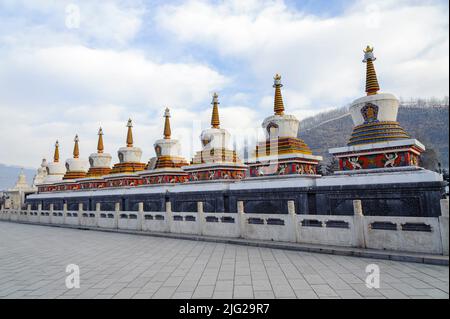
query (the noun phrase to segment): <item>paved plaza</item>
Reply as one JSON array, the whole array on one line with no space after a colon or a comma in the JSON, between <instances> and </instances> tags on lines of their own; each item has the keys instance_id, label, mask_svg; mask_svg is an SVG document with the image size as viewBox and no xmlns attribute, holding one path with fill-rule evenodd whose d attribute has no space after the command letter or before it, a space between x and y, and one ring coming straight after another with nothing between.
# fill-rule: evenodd
<instances>
[{"instance_id":1,"label":"paved plaza","mask_svg":"<svg viewBox=\"0 0 450 319\"><path fill-rule=\"evenodd\" d=\"M303 299L320 298L448 298L449 282L449 267L441 266L291 251L216 243L124 234L0 222L0 298L299 298ZM366 268L370 263L379 265L381 282L379 290L366 288ZM80 270L80 288L66 289L66 266L70 264L77 264Z\"/></svg>"}]
</instances>

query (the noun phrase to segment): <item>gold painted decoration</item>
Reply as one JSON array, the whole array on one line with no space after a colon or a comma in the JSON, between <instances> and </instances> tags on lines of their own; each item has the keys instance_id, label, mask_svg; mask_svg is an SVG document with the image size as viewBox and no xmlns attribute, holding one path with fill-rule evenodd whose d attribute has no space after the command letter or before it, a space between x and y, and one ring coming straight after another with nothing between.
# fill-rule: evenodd
<instances>
[{"instance_id":1,"label":"gold painted decoration","mask_svg":"<svg viewBox=\"0 0 450 319\"><path fill-rule=\"evenodd\" d=\"M103 140L103 132L101 127L100 126L98 133L98 142L97 149L98 153L103 153L104 149Z\"/></svg>"},{"instance_id":2,"label":"gold painted decoration","mask_svg":"<svg viewBox=\"0 0 450 319\"><path fill-rule=\"evenodd\" d=\"M218 101L218 94L214 92L212 102L213 108L211 120L211 127L214 128L220 128L220 122L218 108L218 104L220 104Z\"/></svg>"},{"instance_id":3,"label":"gold painted decoration","mask_svg":"<svg viewBox=\"0 0 450 319\"><path fill-rule=\"evenodd\" d=\"M79 140L78 135L76 135L74 141L75 142L74 147L73 154L73 158L79 158Z\"/></svg>"},{"instance_id":4,"label":"gold painted decoration","mask_svg":"<svg viewBox=\"0 0 450 319\"><path fill-rule=\"evenodd\" d=\"M283 100L281 92L281 87L283 86L281 83L281 75L277 74L274 77L274 83L273 87L275 88L274 105L274 111L275 115L283 115L284 113L284 107Z\"/></svg>"},{"instance_id":5,"label":"gold painted decoration","mask_svg":"<svg viewBox=\"0 0 450 319\"><path fill-rule=\"evenodd\" d=\"M164 139L170 139L171 137L171 133L170 118L170 112L169 108L166 108L165 111L164 115L165 119L164 130Z\"/></svg>"},{"instance_id":6,"label":"gold painted decoration","mask_svg":"<svg viewBox=\"0 0 450 319\"><path fill-rule=\"evenodd\" d=\"M133 147L133 139L132 130L133 124L132 126L132 121L133 120L129 119L127 125L128 128L127 137L126 143L127 147Z\"/></svg>"},{"instance_id":7,"label":"gold painted decoration","mask_svg":"<svg viewBox=\"0 0 450 319\"><path fill-rule=\"evenodd\" d=\"M366 71L366 91L367 95L375 95L380 89L378 82L377 77L373 63L376 59L373 54L373 48L368 45L364 51L365 54L363 62L367 64Z\"/></svg>"},{"instance_id":8,"label":"gold painted decoration","mask_svg":"<svg viewBox=\"0 0 450 319\"><path fill-rule=\"evenodd\" d=\"M59 144L58 139L55 144L54 157L54 162L57 163L59 162Z\"/></svg>"}]
</instances>

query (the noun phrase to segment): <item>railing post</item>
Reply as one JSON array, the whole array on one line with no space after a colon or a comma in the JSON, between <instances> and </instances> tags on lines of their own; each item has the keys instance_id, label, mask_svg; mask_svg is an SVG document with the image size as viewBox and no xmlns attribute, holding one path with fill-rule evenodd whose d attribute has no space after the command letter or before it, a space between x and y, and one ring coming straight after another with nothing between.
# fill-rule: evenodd
<instances>
[{"instance_id":1,"label":"railing post","mask_svg":"<svg viewBox=\"0 0 450 319\"><path fill-rule=\"evenodd\" d=\"M38 204L38 222L41 223L42 206L42 205L43 204Z\"/></svg>"},{"instance_id":2,"label":"railing post","mask_svg":"<svg viewBox=\"0 0 450 319\"><path fill-rule=\"evenodd\" d=\"M101 206L101 204L97 202L95 205L95 213L94 211L95 217L95 226L98 227L99 227L99 221Z\"/></svg>"},{"instance_id":3,"label":"railing post","mask_svg":"<svg viewBox=\"0 0 450 319\"><path fill-rule=\"evenodd\" d=\"M198 229L198 233L199 235L203 235L203 230L206 222L204 214L203 202L197 202L197 209Z\"/></svg>"},{"instance_id":4,"label":"railing post","mask_svg":"<svg viewBox=\"0 0 450 319\"><path fill-rule=\"evenodd\" d=\"M67 219L66 221L67 215L67 207L68 209L67 203L63 203L63 223L66 224L67 224Z\"/></svg>"},{"instance_id":5,"label":"railing post","mask_svg":"<svg viewBox=\"0 0 450 319\"><path fill-rule=\"evenodd\" d=\"M439 216L439 221L441 237L443 253L443 255L449 256L449 199L447 198L445 199L441 199L440 202L441 212L441 216Z\"/></svg>"},{"instance_id":6,"label":"railing post","mask_svg":"<svg viewBox=\"0 0 450 319\"><path fill-rule=\"evenodd\" d=\"M50 217L49 219L51 225L53 222L53 217L54 205L52 202L49 206L49 212Z\"/></svg>"},{"instance_id":7,"label":"railing post","mask_svg":"<svg viewBox=\"0 0 450 319\"><path fill-rule=\"evenodd\" d=\"M81 225L82 216L83 212L83 203L79 203L78 206L78 225Z\"/></svg>"},{"instance_id":8,"label":"railing post","mask_svg":"<svg viewBox=\"0 0 450 319\"><path fill-rule=\"evenodd\" d=\"M143 202L139 202L138 205L138 223L137 230L142 231L143 227L144 213L144 204Z\"/></svg>"},{"instance_id":9,"label":"railing post","mask_svg":"<svg viewBox=\"0 0 450 319\"><path fill-rule=\"evenodd\" d=\"M242 201L237 201L237 209L239 224L239 233L241 238L245 238L246 237L245 230L245 225L246 219L245 221L244 202Z\"/></svg>"},{"instance_id":10,"label":"railing post","mask_svg":"<svg viewBox=\"0 0 450 319\"><path fill-rule=\"evenodd\" d=\"M289 200L287 203L288 209L288 213L291 219L292 226L290 228L293 233L291 237L291 240L294 242L298 242L299 240L299 236L298 221L297 216L295 210L295 203L293 200Z\"/></svg>"},{"instance_id":11,"label":"railing post","mask_svg":"<svg viewBox=\"0 0 450 319\"><path fill-rule=\"evenodd\" d=\"M31 205L32 204L27 204L27 212L26 219L28 223L30 221Z\"/></svg>"},{"instance_id":12,"label":"railing post","mask_svg":"<svg viewBox=\"0 0 450 319\"><path fill-rule=\"evenodd\" d=\"M173 220L173 215L172 211L171 202L170 201L166 201L166 207L165 205L166 211L166 219L167 231L170 232L171 232L171 227Z\"/></svg>"},{"instance_id":13,"label":"railing post","mask_svg":"<svg viewBox=\"0 0 450 319\"><path fill-rule=\"evenodd\" d=\"M120 213L120 202L116 202L115 205L114 222L114 226L112 227L117 228L118 228L118 221Z\"/></svg>"},{"instance_id":14,"label":"railing post","mask_svg":"<svg viewBox=\"0 0 450 319\"><path fill-rule=\"evenodd\" d=\"M360 248L364 248L366 247L365 240L365 233L364 218L361 200L353 200L354 220L354 232L355 246Z\"/></svg>"}]
</instances>

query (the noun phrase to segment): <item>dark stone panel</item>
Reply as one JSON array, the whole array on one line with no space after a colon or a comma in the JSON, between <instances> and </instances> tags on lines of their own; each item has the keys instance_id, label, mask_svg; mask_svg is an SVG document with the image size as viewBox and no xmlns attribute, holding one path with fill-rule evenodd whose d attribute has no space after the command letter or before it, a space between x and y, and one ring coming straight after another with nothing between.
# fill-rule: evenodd
<instances>
[{"instance_id":1,"label":"dark stone panel","mask_svg":"<svg viewBox=\"0 0 450 319\"><path fill-rule=\"evenodd\" d=\"M276 200L270 200L259 199L255 200L248 200L244 201L244 213L257 213L278 214L283 214L287 213L287 205L286 201Z\"/></svg>"},{"instance_id":2,"label":"dark stone panel","mask_svg":"<svg viewBox=\"0 0 450 319\"><path fill-rule=\"evenodd\" d=\"M170 200L172 203L172 210L175 212L197 212L197 202L203 202L203 206L204 212L212 213L217 212L225 212L225 200L229 201L227 193L221 192L194 192L192 193L170 193L169 196Z\"/></svg>"}]
</instances>

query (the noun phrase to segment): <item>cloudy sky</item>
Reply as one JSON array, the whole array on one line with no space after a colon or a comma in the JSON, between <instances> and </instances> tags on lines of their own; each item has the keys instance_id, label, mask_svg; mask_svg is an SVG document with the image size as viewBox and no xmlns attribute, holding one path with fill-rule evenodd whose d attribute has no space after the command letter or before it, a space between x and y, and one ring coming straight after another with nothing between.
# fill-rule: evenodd
<instances>
[{"instance_id":1,"label":"cloudy sky","mask_svg":"<svg viewBox=\"0 0 450 319\"><path fill-rule=\"evenodd\" d=\"M345 105L364 93L364 70L362 49L368 44L375 46L376 66L382 90L392 92L401 97L443 97L449 94L449 13L447 0L369 0L284 0L177 1L73 0L0 0L0 163L37 167L42 157L51 158L54 141L59 138L62 158L71 157L74 134L79 133L81 156L86 157L95 151L98 127L103 126L106 151L112 153L115 163L117 148L125 144L127 118L134 119L135 145L143 149L143 162L154 156L153 142L162 136L162 116L165 105L172 109L172 136L183 140L183 154L189 158L199 147L198 137L201 129L209 126L211 94L216 90L220 96L220 112L222 123L235 137L254 133L263 118L271 114L273 99L272 76L281 73L286 110L301 119L326 110Z\"/></svg>"}]
</instances>

